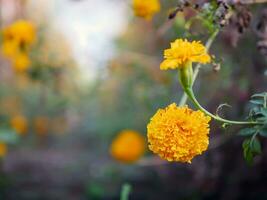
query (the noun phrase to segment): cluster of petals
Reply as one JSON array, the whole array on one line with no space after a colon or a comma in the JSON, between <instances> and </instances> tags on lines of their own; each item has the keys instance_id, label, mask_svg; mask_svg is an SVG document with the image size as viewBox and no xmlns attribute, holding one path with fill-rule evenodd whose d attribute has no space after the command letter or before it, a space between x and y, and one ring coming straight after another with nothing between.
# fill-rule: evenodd
<instances>
[{"instance_id":1,"label":"cluster of petals","mask_svg":"<svg viewBox=\"0 0 267 200\"><path fill-rule=\"evenodd\" d=\"M164 53L164 61L161 63L160 68L161 70L176 69L182 68L186 66L186 63L190 62L191 63L196 62L204 64L208 63L212 60L210 56L207 52L205 46L199 41L194 41L190 42L185 39L178 39L171 43L171 48L165 50Z\"/></svg>"},{"instance_id":2,"label":"cluster of petals","mask_svg":"<svg viewBox=\"0 0 267 200\"><path fill-rule=\"evenodd\" d=\"M169 161L173 161L186 162L191 163L191 160L196 156L202 154L202 152L207 150L209 143L209 125L210 117L205 115L202 111L194 111L187 107L188 106L179 107L174 103L163 109L159 109L156 113L151 119L147 127L147 134L149 146L149 149L156 154L158 154L160 157Z\"/></svg>"}]
</instances>

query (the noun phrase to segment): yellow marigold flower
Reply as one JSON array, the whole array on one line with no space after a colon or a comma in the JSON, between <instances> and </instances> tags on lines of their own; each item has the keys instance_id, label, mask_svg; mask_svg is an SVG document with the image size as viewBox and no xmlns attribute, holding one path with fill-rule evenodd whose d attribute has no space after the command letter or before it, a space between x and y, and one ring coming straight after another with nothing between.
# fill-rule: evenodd
<instances>
[{"instance_id":1,"label":"yellow marigold flower","mask_svg":"<svg viewBox=\"0 0 267 200\"><path fill-rule=\"evenodd\" d=\"M186 162L191 163L191 160L197 155L199 155L208 148L209 140L208 133L209 135L209 124L210 118L209 116L205 116L203 112L199 111L194 111L186 106L182 107L179 107L174 103L163 109L159 109L153 117L147 127L147 133L149 145L150 150L159 155L160 157L169 161L175 161Z\"/></svg>"},{"instance_id":2,"label":"yellow marigold flower","mask_svg":"<svg viewBox=\"0 0 267 200\"><path fill-rule=\"evenodd\" d=\"M186 67L186 63L195 62L204 63L202 64L208 63L212 60L211 59L209 55L206 51L206 49L204 45L199 42L201 41L196 41L190 42L185 39L186 40L180 39L178 39L171 43L171 48L164 51L164 56L165 60L161 63L160 68L162 70L181 68Z\"/></svg>"},{"instance_id":3,"label":"yellow marigold flower","mask_svg":"<svg viewBox=\"0 0 267 200\"><path fill-rule=\"evenodd\" d=\"M5 57L13 59L12 58L17 54L18 50L18 46L17 42L13 41L9 41L11 42L3 42L1 49L2 52Z\"/></svg>"},{"instance_id":4,"label":"yellow marigold flower","mask_svg":"<svg viewBox=\"0 0 267 200\"><path fill-rule=\"evenodd\" d=\"M25 72L29 67L31 63L31 62L28 55L24 53L21 53L17 54L14 58L13 62L14 68L16 72Z\"/></svg>"},{"instance_id":5,"label":"yellow marigold flower","mask_svg":"<svg viewBox=\"0 0 267 200\"><path fill-rule=\"evenodd\" d=\"M7 151L7 145L4 143L0 143L0 157L4 157L6 155Z\"/></svg>"},{"instance_id":6,"label":"yellow marigold flower","mask_svg":"<svg viewBox=\"0 0 267 200\"><path fill-rule=\"evenodd\" d=\"M24 20L19 20L8 26L3 29L3 38L4 42L12 41L16 41L18 45L22 46L25 45L31 45L34 41L36 37L36 31L35 27L31 22Z\"/></svg>"},{"instance_id":7,"label":"yellow marigold flower","mask_svg":"<svg viewBox=\"0 0 267 200\"><path fill-rule=\"evenodd\" d=\"M39 116L35 118L34 121L34 129L37 134L41 136L43 136L47 134L49 130L49 119L47 117L43 116Z\"/></svg>"},{"instance_id":8,"label":"yellow marigold flower","mask_svg":"<svg viewBox=\"0 0 267 200\"><path fill-rule=\"evenodd\" d=\"M36 36L36 31L34 26L31 22L24 20L19 20L14 23L6 27L2 30L3 40L3 44L2 42L1 48L3 55L9 58L10 58L13 63L14 67L17 72L23 72L28 69L28 68L30 64L30 60L28 55L29 51L29 46L32 45L35 40Z\"/></svg>"},{"instance_id":9,"label":"yellow marigold flower","mask_svg":"<svg viewBox=\"0 0 267 200\"><path fill-rule=\"evenodd\" d=\"M125 130L121 132L120 132L112 142L111 146L110 147L110 152L113 158L114 158L119 161L127 163L135 162L136 161L142 157L145 151L145 140L143 136L139 133L135 131L131 130Z\"/></svg>"},{"instance_id":10,"label":"yellow marigold flower","mask_svg":"<svg viewBox=\"0 0 267 200\"><path fill-rule=\"evenodd\" d=\"M160 11L160 4L159 0L133 0L133 6L134 14L137 16L142 17L148 20L150 20L153 16L156 13Z\"/></svg>"},{"instance_id":11,"label":"yellow marigold flower","mask_svg":"<svg viewBox=\"0 0 267 200\"><path fill-rule=\"evenodd\" d=\"M25 135L27 133L28 127L28 123L27 119L23 116L21 115L17 115L13 117L10 122L11 123L11 127L19 134L21 135Z\"/></svg>"}]
</instances>

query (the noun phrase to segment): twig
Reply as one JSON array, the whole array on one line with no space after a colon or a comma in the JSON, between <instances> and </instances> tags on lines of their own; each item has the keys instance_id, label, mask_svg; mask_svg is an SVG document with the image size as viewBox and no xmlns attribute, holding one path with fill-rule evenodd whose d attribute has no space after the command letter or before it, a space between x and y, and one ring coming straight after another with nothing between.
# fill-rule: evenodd
<instances>
[{"instance_id":1,"label":"twig","mask_svg":"<svg viewBox=\"0 0 267 200\"><path fill-rule=\"evenodd\" d=\"M249 4L262 3L267 3L267 0L241 0L239 1L243 4Z\"/></svg>"}]
</instances>

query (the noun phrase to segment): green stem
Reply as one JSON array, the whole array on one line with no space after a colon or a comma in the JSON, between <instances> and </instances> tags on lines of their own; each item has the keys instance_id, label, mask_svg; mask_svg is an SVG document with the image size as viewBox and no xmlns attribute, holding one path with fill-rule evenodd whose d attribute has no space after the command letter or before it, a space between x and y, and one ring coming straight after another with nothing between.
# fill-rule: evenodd
<instances>
[{"instance_id":1,"label":"green stem","mask_svg":"<svg viewBox=\"0 0 267 200\"><path fill-rule=\"evenodd\" d=\"M127 183L123 184L121 192L120 200L128 200L129 199L129 195L132 189L131 185Z\"/></svg>"},{"instance_id":2,"label":"green stem","mask_svg":"<svg viewBox=\"0 0 267 200\"><path fill-rule=\"evenodd\" d=\"M211 113L201 106L199 102L197 100L192 89L193 88L184 88L185 93L186 93L191 100L197 108L207 115L216 120L225 123L230 124L247 125L254 125L261 124L261 123L253 121L234 121L225 119L220 117L221 116L215 115Z\"/></svg>"},{"instance_id":3,"label":"green stem","mask_svg":"<svg viewBox=\"0 0 267 200\"><path fill-rule=\"evenodd\" d=\"M219 29L218 29L214 31L211 35L207 41L205 45L206 49L207 53L208 52L211 46L211 45L215 39L219 31ZM194 83L201 67L201 63L197 64L193 72L193 75L192 84ZM188 97L187 96L185 92L184 91L183 95L180 100L179 105L180 106L185 105L186 102Z\"/></svg>"}]
</instances>

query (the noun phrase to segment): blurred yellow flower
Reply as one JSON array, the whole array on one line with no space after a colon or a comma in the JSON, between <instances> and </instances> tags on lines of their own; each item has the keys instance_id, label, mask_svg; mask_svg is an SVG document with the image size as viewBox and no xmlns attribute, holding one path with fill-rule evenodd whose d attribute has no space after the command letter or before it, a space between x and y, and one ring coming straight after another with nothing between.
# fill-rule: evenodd
<instances>
[{"instance_id":1,"label":"blurred yellow flower","mask_svg":"<svg viewBox=\"0 0 267 200\"><path fill-rule=\"evenodd\" d=\"M0 143L0 157L4 157L7 153L7 145L4 143Z\"/></svg>"},{"instance_id":2,"label":"blurred yellow flower","mask_svg":"<svg viewBox=\"0 0 267 200\"><path fill-rule=\"evenodd\" d=\"M209 55L206 51L206 49L204 45L199 42L201 41L196 41L190 42L185 39L186 40L180 39L178 39L171 43L171 48L164 51L164 56L165 60L161 63L160 68L162 70L172 69L181 68L185 67L187 63L197 62L205 64L206 63L210 63L211 59Z\"/></svg>"},{"instance_id":3,"label":"blurred yellow flower","mask_svg":"<svg viewBox=\"0 0 267 200\"><path fill-rule=\"evenodd\" d=\"M36 31L34 26L31 22L24 20L19 20L6 27L2 30L3 40L1 48L3 55L10 59L14 65L15 71L19 72L23 72L28 69L28 68L30 64L29 53L29 49L30 45L32 45L36 38Z\"/></svg>"},{"instance_id":4,"label":"blurred yellow flower","mask_svg":"<svg viewBox=\"0 0 267 200\"><path fill-rule=\"evenodd\" d=\"M34 121L34 127L35 133L36 133L41 136L43 136L47 134L49 130L49 119L47 117L43 116L39 116L35 118Z\"/></svg>"},{"instance_id":5,"label":"blurred yellow flower","mask_svg":"<svg viewBox=\"0 0 267 200\"><path fill-rule=\"evenodd\" d=\"M204 115L204 113L200 111L194 111L186 106L182 107L179 107L174 103L163 109L159 109L156 113L151 119L147 127L147 133L149 145L150 150L159 155L160 157L169 161L175 161L186 162L191 163L191 160L197 155L199 155L208 148L209 140L208 133L209 135L209 125L210 117Z\"/></svg>"},{"instance_id":6,"label":"blurred yellow flower","mask_svg":"<svg viewBox=\"0 0 267 200\"><path fill-rule=\"evenodd\" d=\"M12 117L10 123L11 123L11 127L19 134L21 135L25 135L27 133L28 127L28 122L26 118L24 116L20 115L15 115L17 116Z\"/></svg>"},{"instance_id":7,"label":"blurred yellow flower","mask_svg":"<svg viewBox=\"0 0 267 200\"><path fill-rule=\"evenodd\" d=\"M1 47L1 50L4 56L6 56L6 57L11 59L17 54L18 50L18 45L17 43L13 41L7 42L4 41Z\"/></svg>"},{"instance_id":8,"label":"blurred yellow flower","mask_svg":"<svg viewBox=\"0 0 267 200\"><path fill-rule=\"evenodd\" d=\"M8 26L3 29L3 41L6 42L17 42L18 46L23 48L24 46L32 45L36 37L36 31L35 27L31 22L24 20L19 20Z\"/></svg>"},{"instance_id":9,"label":"blurred yellow flower","mask_svg":"<svg viewBox=\"0 0 267 200\"><path fill-rule=\"evenodd\" d=\"M13 62L14 68L16 72L25 72L29 67L31 63L31 62L27 54L23 53L18 53L20 54L17 54L14 58Z\"/></svg>"},{"instance_id":10,"label":"blurred yellow flower","mask_svg":"<svg viewBox=\"0 0 267 200\"><path fill-rule=\"evenodd\" d=\"M139 17L142 17L148 20L150 20L153 16L155 14L160 11L160 4L159 0L133 0L133 6L134 14Z\"/></svg>"},{"instance_id":11,"label":"blurred yellow flower","mask_svg":"<svg viewBox=\"0 0 267 200\"><path fill-rule=\"evenodd\" d=\"M129 163L134 162L141 158L143 155L145 151L145 140L143 136L139 133L135 131L131 130L124 130L118 134L112 142L112 143L110 147L110 152L113 158L117 160L125 163Z\"/></svg>"}]
</instances>

